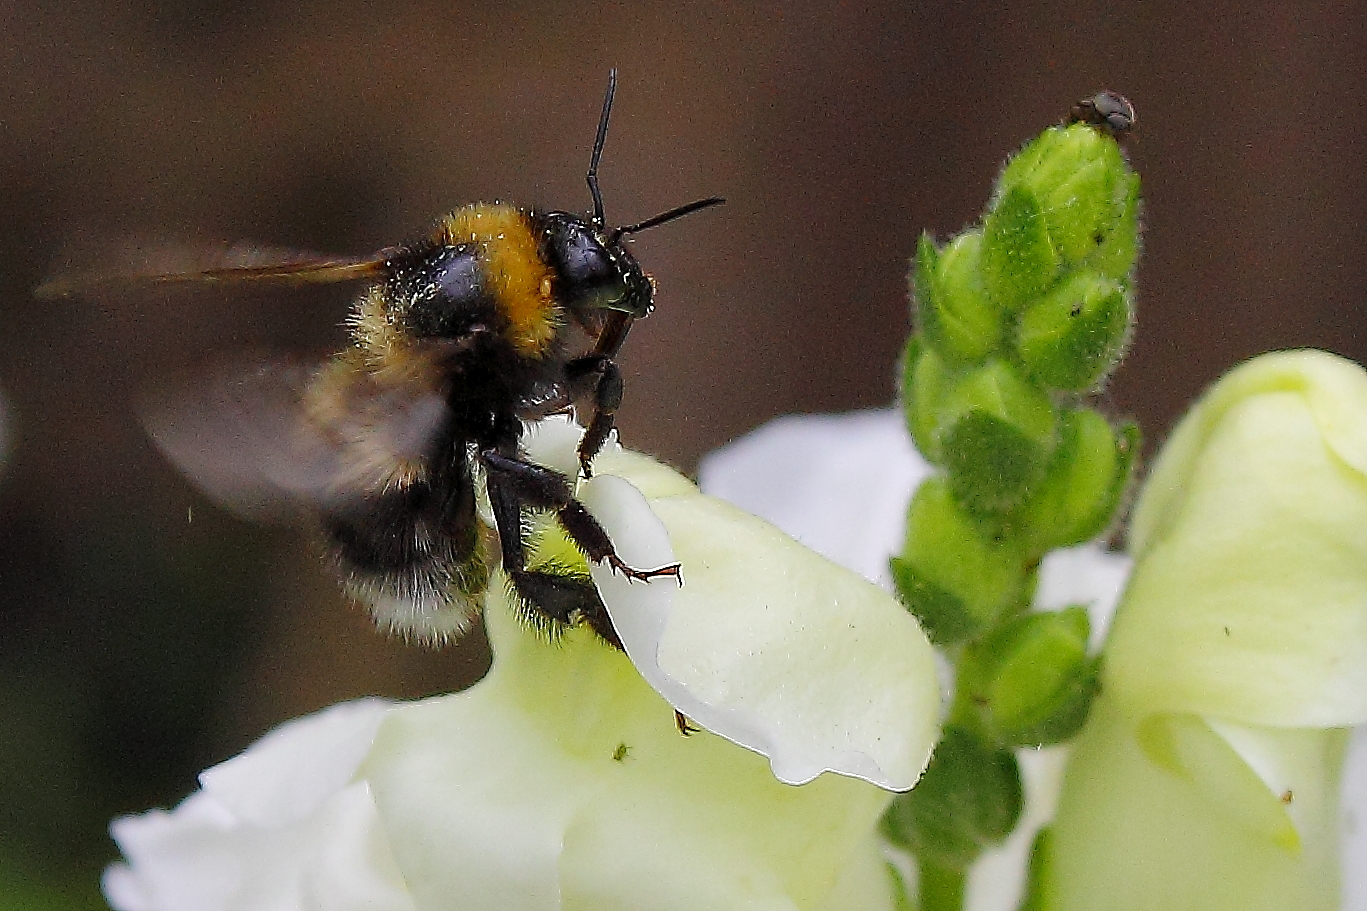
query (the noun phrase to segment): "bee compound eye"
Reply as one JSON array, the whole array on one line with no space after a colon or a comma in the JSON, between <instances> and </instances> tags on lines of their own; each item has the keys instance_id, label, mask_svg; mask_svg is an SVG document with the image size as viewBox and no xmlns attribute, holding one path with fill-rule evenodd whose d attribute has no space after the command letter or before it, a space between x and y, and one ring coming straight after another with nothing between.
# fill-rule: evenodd
<instances>
[{"instance_id":1,"label":"bee compound eye","mask_svg":"<svg viewBox=\"0 0 1367 911\"><path fill-rule=\"evenodd\" d=\"M617 271L604 244L586 228L577 226L561 233L553 247L554 265L564 281L571 288L598 285L615 278Z\"/></svg>"}]
</instances>

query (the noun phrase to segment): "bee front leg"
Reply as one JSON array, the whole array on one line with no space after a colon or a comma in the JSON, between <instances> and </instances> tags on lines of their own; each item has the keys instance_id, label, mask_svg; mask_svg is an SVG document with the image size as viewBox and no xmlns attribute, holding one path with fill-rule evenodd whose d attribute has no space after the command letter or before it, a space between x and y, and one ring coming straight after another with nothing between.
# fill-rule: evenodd
<instances>
[{"instance_id":1,"label":"bee front leg","mask_svg":"<svg viewBox=\"0 0 1367 911\"><path fill-rule=\"evenodd\" d=\"M583 478L592 477L591 461L601 450L614 427L615 415L620 406L623 396L623 380L619 369L613 360L605 355L593 354L571 360L566 366L566 380L573 388L592 380L593 415L578 448L578 454Z\"/></svg>"}]
</instances>

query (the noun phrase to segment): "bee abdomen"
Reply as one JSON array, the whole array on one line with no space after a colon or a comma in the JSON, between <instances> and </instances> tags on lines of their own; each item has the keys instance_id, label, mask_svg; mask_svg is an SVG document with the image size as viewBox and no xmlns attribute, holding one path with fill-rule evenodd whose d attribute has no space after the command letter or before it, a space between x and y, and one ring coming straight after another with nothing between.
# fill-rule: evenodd
<instances>
[{"instance_id":1,"label":"bee abdomen","mask_svg":"<svg viewBox=\"0 0 1367 911\"><path fill-rule=\"evenodd\" d=\"M369 605L378 625L408 638L439 644L465 633L478 613L489 582L490 566L473 509L450 528L418 503L430 492L420 484L389 491L344 510L324 515L323 528L338 571L350 594Z\"/></svg>"}]
</instances>

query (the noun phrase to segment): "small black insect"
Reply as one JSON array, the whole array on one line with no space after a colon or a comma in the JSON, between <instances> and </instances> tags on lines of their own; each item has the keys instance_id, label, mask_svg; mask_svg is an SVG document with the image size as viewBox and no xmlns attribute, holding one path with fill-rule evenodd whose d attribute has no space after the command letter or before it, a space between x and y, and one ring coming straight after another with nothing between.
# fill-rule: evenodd
<instances>
[{"instance_id":1,"label":"small black insect","mask_svg":"<svg viewBox=\"0 0 1367 911\"><path fill-rule=\"evenodd\" d=\"M1118 141L1122 140L1133 130L1136 120L1136 113L1131 103L1122 95L1109 91L1103 91L1089 98L1080 100L1071 108L1069 123L1084 123L1097 127Z\"/></svg>"}]
</instances>

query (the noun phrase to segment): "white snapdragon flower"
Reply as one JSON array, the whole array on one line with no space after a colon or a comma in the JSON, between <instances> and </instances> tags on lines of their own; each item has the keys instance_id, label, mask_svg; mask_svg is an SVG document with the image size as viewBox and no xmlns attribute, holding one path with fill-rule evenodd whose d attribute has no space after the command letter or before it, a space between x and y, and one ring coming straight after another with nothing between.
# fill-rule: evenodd
<instances>
[{"instance_id":1,"label":"white snapdragon flower","mask_svg":"<svg viewBox=\"0 0 1367 911\"><path fill-rule=\"evenodd\" d=\"M972 911L1015 911L1023 890L1026 860L1035 831L1054 819L1067 767L1067 789L1055 831L1045 909L1320 907L1367 911L1367 727L1356 727L1343 760L1344 731L1294 727L1359 724L1366 690L1359 680L1367 586L1367 480L1367 382L1360 367L1318 352L1264 357L1234 372L1201 402L1165 448L1141 499L1133 535L1140 566L1107 654L1114 665L1091 723L1075 746L1018 751L1026 790L1025 817L1004 845L983 855L970 872L965 906ZM900 548L909 493L931 470L912 450L900 414L889 412L781 419L711 457L700 472L704 488L768 517L799 539L887 586L886 560ZM1130 569L1130 560L1091 546L1050 553L1042 565L1035 607L1091 604L1093 647L1100 647ZM1148 720L1117 713L1123 699Z\"/></svg>"},{"instance_id":2,"label":"white snapdragon flower","mask_svg":"<svg viewBox=\"0 0 1367 911\"><path fill-rule=\"evenodd\" d=\"M516 622L498 585L491 594L485 618L496 660L487 678L463 693L404 704L372 699L345 704L280 727L242 755L202 774L200 790L177 808L119 820L112 830L127 859L106 872L105 893L118 911L356 909L642 910L746 907L778 911L893 908L895 890L874 833L890 793L913 785L929 756L939 711L939 692L931 648L914 621L884 591L811 552L769 525L704 495L680 476L637 454L609 451L579 493L632 565L684 564L685 585L666 578L642 584L594 572L628 655L612 651L583 630L571 630L554 648ZM531 456L546 465L572 464L577 437L570 426L548 421L529 440ZM675 728L675 708L709 731L684 738Z\"/></svg>"},{"instance_id":3,"label":"white snapdragon flower","mask_svg":"<svg viewBox=\"0 0 1367 911\"><path fill-rule=\"evenodd\" d=\"M1366 743L1359 732L1350 775L1342 775L1350 726L1367 723L1367 373L1356 364L1323 352L1297 351L1258 356L1225 376L1194 405L1162 450L1139 498L1130 534L1136 566L1106 648L1102 692L1067 770L1045 883L1051 907L1254 909L1363 909L1367 853L1362 786Z\"/></svg>"}]
</instances>

